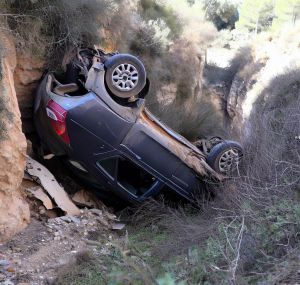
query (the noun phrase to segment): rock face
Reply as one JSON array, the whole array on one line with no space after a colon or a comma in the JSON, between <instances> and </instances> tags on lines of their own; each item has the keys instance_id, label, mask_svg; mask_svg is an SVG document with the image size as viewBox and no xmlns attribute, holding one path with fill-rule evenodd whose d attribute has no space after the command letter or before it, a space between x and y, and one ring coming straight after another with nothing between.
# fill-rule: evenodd
<instances>
[{"instance_id":1,"label":"rock face","mask_svg":"<svg viewBox=\"0 0 300 285\"><path fill-rule=\"evenodd\" d=\"M25 164L26 144L26 140L21 128L21 121L14 83L14 79L13 75L16 65L16 52L12 41L7 37L1 34L1 57L0 106L1 125L0 132L0 242L7 240L13 235L23 229L28 224L30 216L29 208L19 188L22 180Z\"/></svg>"},{"instance_id":2,"label":"rock face","mask_svg":"<svg viewBox=\"0 0 300 285\"><path fill-rule=\"evenodd\" d=\"M22 127L23 131L26 135L31 133L35 131L34 128L32 118L33 109L32 109L34 98L34 92L41 77L43 73L44 69L45 61L36 57L32 57L32 55L28 53L17 54L17 63L16 67L14 71L14 83L17 97L20 109L22 120Z\"/></svg>"},{"instance_id":3,"label":"rock face","mask_svg":"<svg viewBox=\"0 0 300 285\"><path fill-rule=\"evenodd\" d=\"M236 38L236 49L229 51L225 49L209 49L206 69L204 73L206 84L211 94L214 90L219 93L219 98L222 103L222 107L221 112L226 115L229 129L234 131L239 135L241 139L245 139L251 132L251 127L249 119L259 99L265 99L280 88L286 86L293 81L300 67L299 39L295 35L299 34L300 28L295 26L294 28L290 27L280 33L270 36L270 34L261 34L249 41L245 41L243 37ZM288 90L282 93L286 93L290 90Z\"/></svg>"}]
</instances>

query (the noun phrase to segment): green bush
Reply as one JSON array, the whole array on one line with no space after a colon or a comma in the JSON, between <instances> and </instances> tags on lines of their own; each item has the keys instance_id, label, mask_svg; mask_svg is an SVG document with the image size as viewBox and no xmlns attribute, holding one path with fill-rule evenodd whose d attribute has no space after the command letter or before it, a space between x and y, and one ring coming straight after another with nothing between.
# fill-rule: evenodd
<instances>
[{"instance_id":1,"label":"green bush","mask_svg":"<svg viewBox=\"0 0 300 285\"><path fill-rule=\"evenodd\" d=\"M226 29L230 29L230 30L235 28L235 23L238 19L238 8L237 1L227 0L204 0L203 3L206 18L214 23L214 24L218 30Z\"/></svg>"}]
</instances>

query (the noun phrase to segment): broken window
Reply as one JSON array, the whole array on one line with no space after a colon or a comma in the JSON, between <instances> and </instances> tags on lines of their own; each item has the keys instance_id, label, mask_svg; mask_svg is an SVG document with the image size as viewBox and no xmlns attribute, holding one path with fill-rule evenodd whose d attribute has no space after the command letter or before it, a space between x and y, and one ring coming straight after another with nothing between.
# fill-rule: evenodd
<instances>
[{"instance_id":1,"label":"broken window","mask_svg":"<svg viewBox=\"0 0 300 285\"><path fill-rule=\"evenodd\" d=\"M101 161L98 161L97 164L105 173L107 175L112 179L114 180L116 167L118 158L117 157L113 157L113 158L106 159Z\"/></svg>"},{"instance_id":2,"label":"broken window","mask_svg":"<svg viewBox=\"0 0 300 285\"><path fill-rule=\"evenodd\" d=\"M140 196L147 192L151 187L156 180L154 177L137 165L129 160L121 157L115 157L96 162L99 168L100 167L110 178L114 180L116 178L119 185L127 191L136 196Z\"/></svg>"},{"instance_id":3,"label":"broken window","mask_svg":"<svg viewBox=\"0 0 300 285\"><path fill-rule=\"evenodd\" d=\"M131 193L137 196L139 196L143 194L148 191L153 184L155 180L155 178L147 172L132 162L128 160L121 158L120 158L118 162L118 170L117 179L118 183Z\"/></svg>"}]
</instances>

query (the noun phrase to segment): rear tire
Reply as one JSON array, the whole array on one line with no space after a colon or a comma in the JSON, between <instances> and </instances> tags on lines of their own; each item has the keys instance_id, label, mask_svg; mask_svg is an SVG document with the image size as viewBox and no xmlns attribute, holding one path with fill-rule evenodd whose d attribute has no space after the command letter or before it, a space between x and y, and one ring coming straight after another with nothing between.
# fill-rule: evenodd
<instances>
[{"instance_id":1,"label":"rear tire","mask_svg":"<svg viewBox=\"0 0 300 285\"><path fill-rule=\"evenodd\" d=\"M113 56L106 60L104 64L106 68L106 72L105 77L106 84L110 92L115 96L122 98L129 98L138 95L142 90L145 86L146 82L146 72L143 63L137 58L131 55L127 54L118 54Z\"/></svg>"},{"instance_id":2,"label":"rear tire","mask_svg":"<svg viewBox=\"0 0 300 285\"><path fill-rule=\"evenodd\" d=\"M232 141L223 141L212 148L208 155L207 160L208 163L216 172L227 175L234 172L238 167L240 161L243 155L243 151L242 147L239 143Z\"/></svg>"}]
</instances>

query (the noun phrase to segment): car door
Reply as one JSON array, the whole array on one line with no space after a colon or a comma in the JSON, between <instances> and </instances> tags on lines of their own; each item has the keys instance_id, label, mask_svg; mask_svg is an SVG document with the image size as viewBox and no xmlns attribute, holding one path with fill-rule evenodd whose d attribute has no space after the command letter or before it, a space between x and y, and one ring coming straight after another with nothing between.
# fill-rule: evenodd
<instances>
[{"instance_id":1,"label":"car door","mask_svg":"<svg viewBox=\"0 0 300 285\"><path fill-rule=\"evenodd\" d=\"M137 121L137 123L132 127L127 135L122 142L122 146L124 151L133 155L142 163L163 179L170 179L172 175L180 165L181 162L176 155L173 154L168 148L163 136L157 136L156 130L153 129L142 124L141 122Z\"/></svg>"},{"instance_id":2,"label":"car door","mask_svg":"<svg viewBox=\"0 0 300 285\"><path fill-rule=\"evenodd\" d=\"M126 120L116 114L100 99L95 94L92 99L86 102L69 110L67 116L67 127L70 140L70 145L72 149L72 157L77 161L84 165L91 173L94 170L97 157L102 155L106 156L110 153L118 149L121 142L128 132L134 123Z\"/></svg>"},{"instance_id":3,"label":"car door","mask_svg":"<svg viewBox=\"0 0 300 285\"><path fill-rule=\"evenodd\" d=\"M115 193L127 200L134 200L141 201L145 199L150 196L157 194L164 185L158 178L152 175L146 170L136 163L130 159L124 156L117 155L97 160L96 164L99 171L106 177L109 184L113 186L112 188Z\"/></svg>"}]
</instances>

